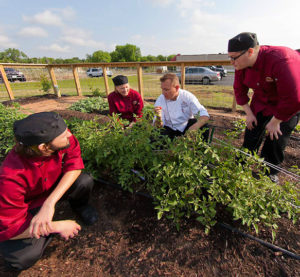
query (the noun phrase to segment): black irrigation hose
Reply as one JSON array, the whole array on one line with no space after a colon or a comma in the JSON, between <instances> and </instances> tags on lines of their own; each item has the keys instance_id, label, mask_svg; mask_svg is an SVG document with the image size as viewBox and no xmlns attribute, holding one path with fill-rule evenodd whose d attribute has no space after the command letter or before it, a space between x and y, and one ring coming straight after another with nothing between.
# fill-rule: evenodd
<instances>
[{"instance_id":1,"label":"black irrigation hose","mask_svg":"<svg viewBox=\"0 0 300 277\"><path fill-rule=\"evenodd\" d=\"M297 260L300 260L300 256L294 253L282 248L255 237L251 235L245 233L227 224L219 222L217 222L218 225L233 232L233 233L237 233L245 237L253 240L277 252L279 251ZM99 177L96 181L124 191L121 185L115 184L107 181ZM134 193L138 195L154 200L152 196L148 194L139 192Z\"/></svg>"},{"instance_id":2,"label":"black irrigation hose","mask_svg":"<svg viewBox=\"0 0 300 277\"><path fill-rule=\"evenodd\" d=\"M263 245L277 252L278 251L279 251L295 259L300 260L300 256L294 253L282 248L267 242L253 236L245 233L227 224L218 222L217 224L220 226L225 228L233 232L233 233L237 233L243 236L251 239L258 242Z\"/></svg>"}]
</instances>

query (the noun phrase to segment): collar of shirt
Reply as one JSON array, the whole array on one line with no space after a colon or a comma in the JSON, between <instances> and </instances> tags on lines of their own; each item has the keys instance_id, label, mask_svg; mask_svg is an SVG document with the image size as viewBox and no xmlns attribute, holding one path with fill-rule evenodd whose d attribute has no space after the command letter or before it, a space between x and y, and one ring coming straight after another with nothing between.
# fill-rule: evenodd
<instances>
[{"instance_id":1,"label":"collar of shirt","mask_svg":"<svg viewBox=\"0 0 300 277\"><path fill-rule=\"evenodd\" d=\"M264 46L260 46L259 52L255 63L252 68L253 69L257 71L261 70L263 66L263 52L264 52L266 47Z\"/></svg>"}]
</instances>

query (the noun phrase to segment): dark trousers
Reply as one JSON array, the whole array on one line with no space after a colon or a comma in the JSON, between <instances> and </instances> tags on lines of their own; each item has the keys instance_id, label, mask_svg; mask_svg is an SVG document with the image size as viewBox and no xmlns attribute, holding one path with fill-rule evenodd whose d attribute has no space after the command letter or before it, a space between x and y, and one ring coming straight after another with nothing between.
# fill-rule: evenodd
<instances>
[{"instance_id":1,"label":"dark trousers","mask_svg":"<svg viewBox=\"0 0 300 277\"><path fill-rule=\"evenodd\" d=\"M261 151L261 157L263 157L265 161L269 162L275 165L279 165L284 159L284 150L287 144L291 134L297 125L300 117L300 113L298 113L289 120L285 122L281 122L280 127L282 133L277 140L275 137L272 141L268 135L266 138L264 144ZM243 147L248 149L251 151L258 151L265 135L265 128L269 121L271 120L272 116L263 116L262 111L256 115L257 121L257 126L251 130L246 128L244 139ZM270 168L270 174L277 174L279 171L271 167Z\"/></svg>"},{"instance_id":2,"label":"dark trousers","mask_svg":"<svg viewBox=\"0 0 300 277\"><path fill-rule=\"evenodd\" d=\"M197 122L197 119L195 118L191 118L193 119L189 119L188 123L184 131L182 132L178 130L174 130L171 128L167 126L164 126L161 130L161 135L167 135L172 141L175 137L184 135L189 128ZM208 141L209 135L209 129L208 124L206 124L199 129L203 130L201 129L205 130L203 134L202 135L205 141Z\"/></svg>"},{"instance_id":3,"label":"dark trousers","mask_svg":"<svg viewBox=\"0 0 300 277\"><path fill-rule=\"evenodd\" d=\"M53 236L51 235L47 237L41 237L40 239L32 238L23 239L15 240L8 240L0 243L0 252L5 260L6 264L10 269L17 270L23 270L28 268L35 264L41 257L46 247L50 242ZM94 183L93 179L90 175L85 173L81 173L81 174L65 194L64 193L63 199L67 199L70 203L72 208L75 209L79 207L88 203L89 199ZM28 211L34 215L40 210L38 209L33 209L35 210Z\"/></svg>"}]
</instances>

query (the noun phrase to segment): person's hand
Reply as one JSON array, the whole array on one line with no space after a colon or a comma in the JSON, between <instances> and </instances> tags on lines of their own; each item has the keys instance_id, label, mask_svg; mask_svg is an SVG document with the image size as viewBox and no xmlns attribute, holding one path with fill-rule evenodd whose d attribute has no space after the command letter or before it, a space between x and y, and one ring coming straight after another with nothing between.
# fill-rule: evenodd
<instances>
[{"instance_id":1,"label":"person's hand","mask_svg":"<svg viewBox=\"0 0 300 277\"><path fill-rule=\"evenodd\" d=\"M132 122L126 127L130 129L134 126L135 122Z\"/></svg>"},{"instance_id":2,"label":"person's hand","mask_svg":"<svg viewBox=\"0 0 300 277\"><path fill-rule=\"evenodd\" d=\"M60 236L66 240L67 240L76 236L81 229L81 226L74 221L72 220L62 220L64 221L59 221L55 222L55 232L60 234Z\"/></svg>"},{"instance_id":3,"label":"person's hand","mask_svg":"<svg viewBox=\"0 0 300 277\"><path fill-rule=\"evenodd\" d=\"M256 125L257 127L257 120L254 114L251 112L252 113L248 113L246 117L246 125L249 130L252 130Z\"/></svg>"},{"instance_id":4,"label":"person's hand","mask_svg":"<svg viewBox=\"0 0 300 277\"><path fill-rule=\"evenodd\" d=\"M48 204L45 202L38 213L32 218L29 228L29 233L31 237L34 237L38 239L42 236L48 236L52 231L52 220L54 213L55 209L53 205Z\"/></svg>"},{"instance_id":5,"label":"person's hand","mask_svg":"<svg viewBox=\"0 0 300 277\"><path fill-rule=\"evenodd\" d=\"M154 111L156 116L161 119L162 115L162 107L160 106L156 106L158 107L154 107Z\"/></svg>"},{"instance_id":6,"label":"person's hand","mask_svg":"<svg viewBox=\"0 0 300 277\"><path fill-rule=\"evenodd\" d=\"M281 134L282 136L282 133L280 129L280 126L281 120L277 120L274 116L266 126L266 130L268 135L269 135L271 140L273 140L275 136L275 139L278 139Z\"/></svg>"}]
</instances>

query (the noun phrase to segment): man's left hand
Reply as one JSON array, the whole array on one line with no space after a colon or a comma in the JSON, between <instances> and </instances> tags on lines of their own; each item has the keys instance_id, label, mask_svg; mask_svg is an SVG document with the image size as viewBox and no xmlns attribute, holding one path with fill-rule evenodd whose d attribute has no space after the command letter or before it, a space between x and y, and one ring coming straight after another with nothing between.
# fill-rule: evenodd
<instances>
[{"instance_id":1,"label":"man's left hand","mask_svg":"<svg viewBox=\"0 0 300 277\"><path fill-rule=\"evenodd\" d=\"M48 204L45 201L44 203L40 210L32 219L29 228L29 234L33 237L39 239L41 235L42 236L46 236L50 234L52 230L52 221L54 214L55 210L54 205Z\"/></svg>"},{"instance_id":2,"label":"man's left hand","mask_svg":"<svg viewBox=\"0 0 300 277\"><path fill-rule=\"evenodd\" d=\"M269 135L271 140L276 139L278 139L281 134L282 136L282 133L280 129L280 124L282 121L278 119L277 119L273 116L269 123L266 125L266 129L268 134Z\"/></svg>"}]
</instances>

